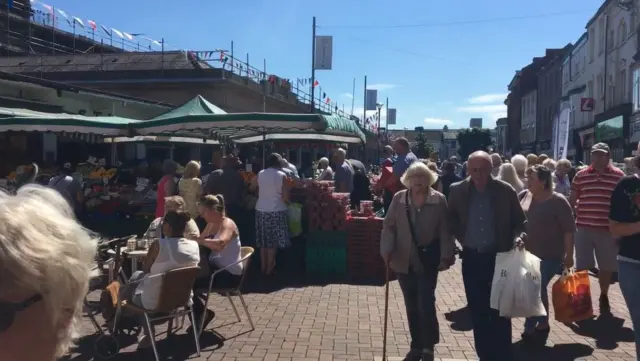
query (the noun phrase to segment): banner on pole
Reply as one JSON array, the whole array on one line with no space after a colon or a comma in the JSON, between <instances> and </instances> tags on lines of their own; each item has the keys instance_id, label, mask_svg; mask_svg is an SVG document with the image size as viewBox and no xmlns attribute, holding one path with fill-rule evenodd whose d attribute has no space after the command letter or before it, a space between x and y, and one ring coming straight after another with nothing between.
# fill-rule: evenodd
<instances>
[{"instance_id":1,"label":"banner on pole","mask_svg":"<svg viewBox=\"0 0 640 361\"><path fill-rule=\"evenodd\" d=\"M387 125L395 125L396 123L396 109L394 108L390 108L388 109L387 118Z\"/></svg>"},{"instance_id":2,"label":"banner on pole","mask_svg":"<svg viewBox=\"0 0 640 361\"><path fill-rule=\"evenodd\" d=\"M569 133L570 120L571 114L571 110L569 106L560 107L562 108L559 113L554 120L553 149L553 153L554 159L562 159L567 157L567 152Z\"/></svg>"},{"instance_id":3,"label":"banner on pole","mask_svg":"<svg viewBox=\"0 0 640 361\"><path fill-rule=\"evenodd\" d=\"M373 110L377 110L377 98L378 92L377 94L377 89L366 89L366 99L365 110L369 111Z\"/></svg>"},{"instance_id":4,"label":"banner on pole","mask_svg":"<svg viewBox=\"0 0 640 361\"><path fill-rule=\"evenodd\" d=\"M332 51L333 41L332 36L316 36L315 41L314 66L315 70L332 70Z\"/></svg>"}]
</instances>

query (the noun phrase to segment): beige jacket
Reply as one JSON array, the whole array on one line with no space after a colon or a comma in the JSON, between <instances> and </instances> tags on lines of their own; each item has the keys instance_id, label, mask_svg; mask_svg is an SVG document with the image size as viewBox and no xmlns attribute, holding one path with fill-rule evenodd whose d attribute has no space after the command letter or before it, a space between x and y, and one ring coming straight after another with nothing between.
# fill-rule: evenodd
<instances>
[{"instance_id":1,"label":"beige jacket","mask_svg":"<svg viewBox=\"0 0 640 361\"><path fill-rule=\"evenodd\" d=\"M410 227L406 212L406 196L407 190L402 190L395 194L384 220L380 246L381 255L390 253L390 265L393 270L400 273L408 273L412 252L417 252L411 239ZM435 240L440 240L441 259L450 259L454 256L455 241L449 230L447 218L448 214L447 202L444 195L430 188L424 207L416 216L418 222L414 223L418 244L426 245Z\"/></svg>"}]
</instances>

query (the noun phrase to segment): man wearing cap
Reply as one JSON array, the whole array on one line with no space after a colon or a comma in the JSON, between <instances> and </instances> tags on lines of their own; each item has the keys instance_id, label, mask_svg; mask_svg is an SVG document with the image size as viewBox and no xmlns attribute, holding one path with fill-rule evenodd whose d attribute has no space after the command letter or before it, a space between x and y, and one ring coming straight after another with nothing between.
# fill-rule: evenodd
<instances>
[{"instance_id":1,"label":"man wearing cap","mask_svg":"<svg viewBox=\"0 0 640 361\"><path fill-rule=\"evenodd\" d=\"M617 184L624 175L623 171L611 165L609 146L605 143L597 143L591 147L591 165L577 173L574 178L571 187L570 203L575 208L577 231L575 238L576 266L577 270L586 270L595 268L594 259L594 251L599 270L598 276L601 293L599 301L601 315L610 313L610 305L608 297L608 292L612 279L612 275L617 269L617 245L609 231L609 208L612 193Z\"/></svg>"}]
</instances>

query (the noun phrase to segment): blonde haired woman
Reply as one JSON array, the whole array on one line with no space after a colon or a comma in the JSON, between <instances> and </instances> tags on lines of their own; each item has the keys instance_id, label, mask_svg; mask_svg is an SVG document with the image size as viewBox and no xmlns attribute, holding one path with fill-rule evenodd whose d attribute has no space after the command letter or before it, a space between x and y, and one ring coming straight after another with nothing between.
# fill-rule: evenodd
<instances>
[{"instance_id":1,"label":"blonde haired woman","mask_svg":"<svg viewBox=\"0 0 640 361\"><path fill-rule=\"evenodd\" d=\"M434 360L434 346L439 343L439 326L437 318L435 290L439 271L447 270L454 262L455 241L449 231L447 220L448 207L444 195L431 188L438 177L423 162L414 162L401 177L401 182L408 189L396 192L384 220L380 249L382 257L397 274L405 303L411 339L410 350L404 359L409 361Z\"/></svg>"},{"instance_id":2,"label":"blonde haired woman","mask_svg":"<svg viewBox=\"0 0 640 361\"><path fill-rule=\"evenodd\" d=\"M83 300L87 290L97 246L96 242L81 225L76 222L74 214L67 201L55 190L33 185L27 185L20 189L14 197L0 192L0 290L0 360L41 361L55 360L66 352L81 323Z\"/></svg>"},{"instance_id":3,"label":"blonde haired woman","mask_svg":"<svg viewBox=\"0 0 640 361\"><path fill-rule=\"evenodd\" d=\"M516 169L513 164L507 163L503 163L499 168L498 176L497 178L511 185L515 190L517 194L524 190L524 185L522 181L519 177L517 173Z\"/></svg>"},{"instance_id":4,"label":"blonde haired woman","mask_svg":"<svg viewBox=\"0 0 640 361\"><path fill-rule=\"evenodd\" d=\"M200 170L201 167L199 162L195 161L190 161L185 167L184 173L178 184L179 195L183 198L186 204L186 209L190 214L192 218L197 217L197 204L202 195L203 190L202 186L202 182L199 178Z\"/></svg>"},{"instance_id":5,"label":"blonde haired woman","mask_svg":"<svg viewBox=\"0 0 640 361\"><path fill-rule=\"evenodd\" d=\"M571 170L572 166L570 161L566 159L560 159L557 163L553 172L553 177L554 191L563 195L568 198L570 196L570 192L571 186L568 174Z\"/></svg>"},{"instance_id":6,"label":"blonde haired woman","mask_svg":"<svg viewBox=\"0 0 640 361\"><path fill-rule=\"evenodd\" d=\"M544 166L552 172L554 172L556 168L557 164L556 163L553 159L547 158L540 164Z\"/></svg>"},{"instance_id":7,"label":"blonde haired woman","mask_svg":"<svg viewBox=\"0 0 640 361\"><path fill-rule=\"evenodd\" d=\"M522 183L524 188L527 189L527 182L526 171L529 164L527 159L523 155L517 154L511 158L511 163L515 168L517 174Z\"/></svg>"}]
</instances>

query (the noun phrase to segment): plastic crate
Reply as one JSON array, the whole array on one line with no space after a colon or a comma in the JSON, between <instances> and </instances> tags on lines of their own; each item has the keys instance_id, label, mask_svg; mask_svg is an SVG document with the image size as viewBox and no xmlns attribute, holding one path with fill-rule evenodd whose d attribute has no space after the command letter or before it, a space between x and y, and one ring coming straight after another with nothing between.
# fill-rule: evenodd
<instances>
[{"instance_id":1,"label":"plastic crate","mask_svg":"<svg viewBox=\"0 0 640 361\"><path fill-rule=\"evenodd\" d=\"M329 248L318 247L314 248L307 247L305 258L306 269L307 275L318 277L345 277L347 270L346 249L337 247Z\"/></svg>"},{"instance_id":2,"label":"plastic crate","mask_svg":"<svg viewBox=\"0 0 640 361\"><path fill-rule=\"evenodd\" d=\"M307 248L340 248L346 251L347 245L347 232L341 231L312 231L307 236Z\"/></svg>"}]
</instances>

